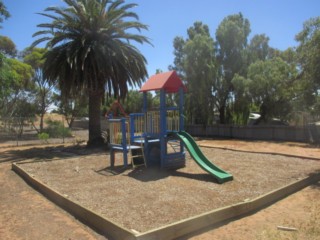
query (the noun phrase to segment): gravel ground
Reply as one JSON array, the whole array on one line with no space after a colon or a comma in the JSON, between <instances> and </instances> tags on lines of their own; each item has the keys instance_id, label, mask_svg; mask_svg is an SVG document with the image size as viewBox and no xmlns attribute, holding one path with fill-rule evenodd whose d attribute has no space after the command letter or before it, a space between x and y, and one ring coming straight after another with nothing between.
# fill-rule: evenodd
<instances>
[{"instance_id":1,"label":"gravel ground","mask_svg":"<svg viewBox=\"0 0 320 240\"><path fill-rule=\"evenodd\" d=\"M112 170L108 167L110 163L108 154L102 153L81 156L77 155L68 158L55 160L34 162L21 165L25 170L51 187L71 199L128 229L132 229L142 232L162 226L215 209L254 198L290 183L300 178L305 177L312 173L320 171L320 161L269 154L253 153L243 153L235 151L202 147L204 154L216 164L233 175L235 180L219 185L210 175L205 172L187 155L186 167L178 170L162 170L155 168L121 169L121 154L117 154L116 167Z\"/></svg>"}]
</instances>

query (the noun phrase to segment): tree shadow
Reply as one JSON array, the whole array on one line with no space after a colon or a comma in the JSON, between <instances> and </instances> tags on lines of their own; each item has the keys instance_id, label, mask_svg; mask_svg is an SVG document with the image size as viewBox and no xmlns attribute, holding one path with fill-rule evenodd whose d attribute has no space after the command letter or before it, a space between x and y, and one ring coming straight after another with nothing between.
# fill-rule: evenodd
<instances>
[{"instance_id":1,"label":"tree shadow","mask_svg":"<svg viewBox=\"0 0 320 240\"><path fill-rule=\"evenodd\" d=\"M1 152L0 159L0 163L13 162L11 163L24 161L29 159L33 161L50 161L52 160L73 158L77 156L82 156L86 155L102 153L106 153L106 149L102 148L88 148L84 145L78 145L70 146L58 145L56 146L52 146L42 147L40 146L30 147L26 149L18 149L13 148L9 150Z\"/></svg>"}]
</instances>

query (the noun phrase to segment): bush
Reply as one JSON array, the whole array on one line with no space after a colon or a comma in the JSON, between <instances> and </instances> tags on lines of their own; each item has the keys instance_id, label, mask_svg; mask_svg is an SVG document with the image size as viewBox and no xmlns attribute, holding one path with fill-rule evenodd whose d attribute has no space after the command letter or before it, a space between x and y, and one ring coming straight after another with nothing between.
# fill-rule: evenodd
<instances>
[{"instance_id":1,"label":"bush","mask_svg":"<svg viewBox=\"0 0 320 240\"><path fill-rule=\"evenodd\" d=\"M38 139L42 140L44 142L48 143L49 135L48 133L42 132L44 133L39 133L38 135Z\"/></svg>"},{"instance_id":2,"label":"bush","mask_svg":"<svg viewBox=\"0 0 320 240\"><path fill-rule=\"evenodd\" d=\"M44 130L44 132L49 134L49 136L53 138L70 137L72 136L71 131L69 128L64 127L63 123L60 121L48 119L49 120L46 120L47 127Z\"/></svg>"}]
</instances>

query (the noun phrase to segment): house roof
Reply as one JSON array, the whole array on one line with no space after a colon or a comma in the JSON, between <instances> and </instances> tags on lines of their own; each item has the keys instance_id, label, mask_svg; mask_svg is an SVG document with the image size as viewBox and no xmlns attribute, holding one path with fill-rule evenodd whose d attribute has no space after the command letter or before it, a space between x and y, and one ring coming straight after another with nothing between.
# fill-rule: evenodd
<instances>
[{"instance_id":1,"label":"house roof","mask_svg":"<svg viewBox=\"0 0 320 240\"><path fill-rule=\"evenodd\" d=\"M185 93L187 90L182 81L174 70L169 72L167 72L154 75L150 77L142 87L140 90L141 92L145 92L149 91L158 90L164 89L167 93L173 93L178 92L180 87L182 87Z\"/></svg>"}]
</instances>

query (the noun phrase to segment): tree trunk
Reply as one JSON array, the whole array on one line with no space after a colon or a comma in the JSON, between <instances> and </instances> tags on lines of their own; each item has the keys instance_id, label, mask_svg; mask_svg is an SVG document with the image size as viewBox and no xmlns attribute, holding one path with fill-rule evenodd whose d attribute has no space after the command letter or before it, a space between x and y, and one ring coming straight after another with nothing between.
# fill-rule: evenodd
<instances>
[{"instance_id":1,"label":"tree trunk","mask_svg":"<svg viewBox=\"0 0 320 240\"><path fill-rule=\"evenodd\" d=\"M102 98L102 94L101 90L97 90L95 91L90 91L89 94L89 139L87 143L88 148L89 147L98 147L103 145L104 141L101 135L101 121L100 123L101 114L100 110Z\"/></svg>"},{"instance_id":2,"label":"tree trunk","mask_svg":"<svg viewBox=\"0 0 320 240\"><path fill-rule=\"evenodd\" d=\"M219 109L219 114L220 124L225 124L226 119L225 118L225 106L221 106Z\"/></svg>"},{"instance_id":3,"label":"tree trunk","mask_svg":"<svg viewBox=\"0 0 320 240\"><path fill-rule=\"evenodd\" d=\"M40 129L40 133L44 132L43 131L44 125L43 127L44 123L44 114L42 111L40 114L40 126L39 124Z\"/></svg>"}]
</instances>

